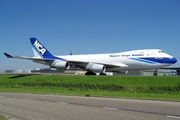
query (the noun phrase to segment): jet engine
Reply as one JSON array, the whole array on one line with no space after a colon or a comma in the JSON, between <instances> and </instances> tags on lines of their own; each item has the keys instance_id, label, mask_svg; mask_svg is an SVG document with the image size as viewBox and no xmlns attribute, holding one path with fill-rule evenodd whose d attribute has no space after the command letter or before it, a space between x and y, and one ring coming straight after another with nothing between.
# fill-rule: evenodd
<instances>
[{"instance_id":1,"label":"jet engine","mask_svg":"<svg viewBox=\"0 0 180 120\"><path fill-rule=\"evenodd\" d=\"M70 66L68 62L64 61L54 61L50 67L52 68L56 68L58 70L68 70Z\"/></svg>"},{"instance_id":2,"label":"jet engine","mask_svg":"<svg viewBox=\"0 0 180 120\"><path fill-rule=\"evenodd\" d=\"M96 72L105 73L106 71L106 67L103 65L98 64L94 64L89 68L88 69L89 71Z\"/></svg>"}]
</instances>

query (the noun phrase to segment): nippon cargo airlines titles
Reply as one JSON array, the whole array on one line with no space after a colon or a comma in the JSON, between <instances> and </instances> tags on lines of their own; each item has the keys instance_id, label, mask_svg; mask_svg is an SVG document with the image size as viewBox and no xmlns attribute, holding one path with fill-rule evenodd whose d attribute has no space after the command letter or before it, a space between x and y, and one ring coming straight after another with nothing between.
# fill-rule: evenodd
<instances>
[{"instance_id":1,"label":"nippon cargo airlines titles","mask_svg":"<svg viewBox=\"0 0 180 120\"><path fill-rule=\"evenodd\" d=\"M123 55L110 55L110 57L124 57L137 56L144 56L144 54L136 54L128 55L130 54L126 55L122 54Z\"/></svg>"},{"instance_id":2,"label":"nippon cargo airlines titles","mask_svg":"<svg viewBox=\"0 0 180 120\"><path fill-rule=\"evenodd\" d=\"M95 74L95 73L99 73L102 75L106 74L106 72L108 72L127 73L129 69L130 70L140 70L157 69L169 66L177 62L176 58L163 52L162 50L156 49L152 49L136 50L118 53L104 54L99 54L79 55L75 55L57 56L52 54L35 38L30 38L31 43L34 54L34 57L32 57L12 56L6 53L3 53L9 58L15 58L33 60L31 61L50 66L51 68L55 68L59 70L66 70L71 69L71 67L74 69L83 70L87 70L86 75Z\"/></svg>"}]
</instances>

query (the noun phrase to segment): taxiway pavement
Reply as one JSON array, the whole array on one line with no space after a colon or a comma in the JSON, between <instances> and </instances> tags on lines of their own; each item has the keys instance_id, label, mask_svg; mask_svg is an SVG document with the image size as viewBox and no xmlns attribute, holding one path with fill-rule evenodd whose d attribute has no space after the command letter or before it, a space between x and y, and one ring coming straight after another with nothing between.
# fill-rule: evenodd
<instances>
[{"instance_id":1,"label":"taxiway pavement","mask_svg":"<svg viewBox=\"0 0 180 120\"><path fill-rule=\"evenodd\" d=\"M87 119L92 120L100 119L107 120L115 120L119 119L124 120L130 119L137 120L157 120L161 119L165 120L174 119L180 119L180 102L174 101L145 100L131 99L110 98L98 97L72 96L65 95L45 94L20 93L4 92L0 92L0 113L7 114L19 119L24 120L30 120L34 119L43 120L62 120L64 119L83 120Z\"/></svg>"}]
</instances>

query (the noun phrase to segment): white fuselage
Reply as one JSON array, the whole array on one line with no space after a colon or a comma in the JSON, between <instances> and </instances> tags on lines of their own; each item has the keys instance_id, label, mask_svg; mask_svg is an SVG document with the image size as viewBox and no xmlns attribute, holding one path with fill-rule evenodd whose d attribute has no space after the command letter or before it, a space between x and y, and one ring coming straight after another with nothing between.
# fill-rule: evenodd
<instances>
[{"instance_id":1,"label":"white fuselage","mask_svg":"<svg viewBox=\"0 0 180 120\"><path fill-rule=\"evenodd\" d=\"M113 64L122 66L120 67L121 69L130 70L138 69L142 70L147 69L156 69L165 67L173 64L177 61L174 57L169 55L158 49L150 49L148 50L138 50L123 52L119 53L101 54L80 55L74 55L62 56L58 56L56 57L62 58L68 61L78 61L95 63L102 64Z\"/></svg>"}]
</instances>

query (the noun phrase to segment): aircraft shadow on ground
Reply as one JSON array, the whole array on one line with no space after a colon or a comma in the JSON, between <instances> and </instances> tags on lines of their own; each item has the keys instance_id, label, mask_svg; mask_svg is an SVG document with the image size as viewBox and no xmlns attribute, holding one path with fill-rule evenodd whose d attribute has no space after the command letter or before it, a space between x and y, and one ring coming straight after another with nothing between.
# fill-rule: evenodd
<instances>
[{"instance_id":1,"label":"aircraft shadow on ground","mask_svg":"<svg viewBox=\"0 0 180 120\"><path fill-rule=\"evenodd\" d=\"M31 74L21 74L11 77L9 77L9 79L13 79L22 77L31 76Z\"/></svg>"}]
</instances>

